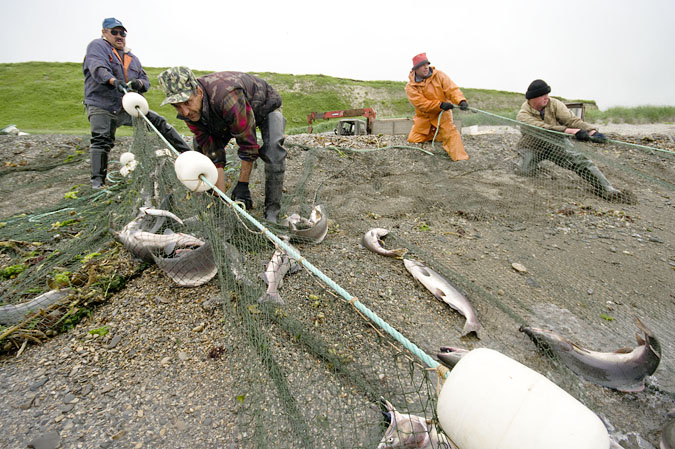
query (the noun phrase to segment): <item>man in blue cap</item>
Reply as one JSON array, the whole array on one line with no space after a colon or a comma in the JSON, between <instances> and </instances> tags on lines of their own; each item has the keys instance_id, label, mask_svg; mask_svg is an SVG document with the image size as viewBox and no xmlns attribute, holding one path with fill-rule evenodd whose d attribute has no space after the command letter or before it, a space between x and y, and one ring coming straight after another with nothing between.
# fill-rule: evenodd
<instances>
[{"instance_id":1,"label":"man in blue cap","mask_svg":"<svg viewBox=\"0 0 675 449\"><path fill-rule=\"evenodd\" d=\"M93 188L101 188L105 182L109 152L115 144L115 132L119 126L132 124L131 116L122 108L122 97L129 89L144 94L150 87L150 82L139 60L126 46L127 30L118 19L111 17L103 20L102 29L102 37L93 41L88 45L83 63L84 83L84 99L91 130L90 154L91 160L91 183ZM191 150L177 131L161 116L150 110L146 116L176 150L181 152Z\"/></svg>"}]
</instances>

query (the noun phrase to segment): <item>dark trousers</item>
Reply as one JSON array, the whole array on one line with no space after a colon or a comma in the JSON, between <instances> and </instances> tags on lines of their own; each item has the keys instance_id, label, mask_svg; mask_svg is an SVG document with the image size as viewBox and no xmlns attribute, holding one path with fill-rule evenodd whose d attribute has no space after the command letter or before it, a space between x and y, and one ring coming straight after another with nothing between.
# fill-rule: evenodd
<instances>
[{"instance_id":1,"label":"dark trousers","mask_svg":"<svg viewBox=\"0 0 675 449\"><path fill-rule=\"evenodd\" d=\"M284 177L286 166L286 158L287 152L283 145L285 137L284 133L285 129L286 121L279 109L271 112L259 126L261 131L263 143L259 151L260 157L265 163L265 218L275 223L280 210Z\"/></svg>"},{"instance_id":2,"label":"dark trousers","mask_svg":"<svg viewBox=\"0 0 675 449\"><path fill-rule=\"evenodd\" d=\"M90 151L92 172L91 177L93 181L96 177L103 182L107 172L108 153L114 147L116 130L121 126L132 126L132 117L123 109L115 113L93 106L87 105L87 112L91 133ZM190 147L184 141L176 130L168 123L164 117L150 110L145 116L178 152L190 151Z\"/></svg>"},{"instance_id":3,"label":"dark trousers","mask_svg":"<svg viewBox=\"0 0 675 449\"><path fill-rule=\"evenodd\" d=\"M534 176L539 163L544 160L548 160L565 169L572 170L593 187L594 193L602 196L617 191L588 157L576 150L568 138L559 136L540 138L525 133L518 145L521 159L516 173L526 176Z\"/></svg>"}]
</instances>

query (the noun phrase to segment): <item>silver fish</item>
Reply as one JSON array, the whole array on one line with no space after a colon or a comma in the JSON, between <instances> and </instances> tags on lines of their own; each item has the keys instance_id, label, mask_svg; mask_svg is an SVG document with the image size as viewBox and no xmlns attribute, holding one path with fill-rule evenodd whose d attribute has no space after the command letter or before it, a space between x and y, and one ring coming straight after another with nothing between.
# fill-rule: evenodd
<instances>
[{"instance_id":1,"label":"silver fish","mask_svg":"<svg viewBox=\"0 0 675 449\"><path fill-rule=\"evenodd\" d=\"M146 248L153 252L161 250L165 252L170 255L176 248L185 248L198 247L204 245L204 241L189 234L172 232L168 227L163 234L157 234L141 231L137 232L134 236L135 240Z\"/></svg>"},{"instance_id":2,"label":"silver fish","mask_svg":"<svg viewBox=\"0 0 675 449\"><path fill-rule=\"evenodd\" d=\"M206 243L194 249L189 248L176 251L176 257L154 257L155 262L159 268L165 272L171 279L179 285L189 287L193 287L202 285L208 282L216 275L218 270L216 266L210 244Z\"/></svg>"},{"instance_id":3,"label":"silver fish","mask_svg":"<svg viewBox=\"0 0 675 449\"><path fill-rule=\"evenodd\" d=\"M23 321L27 315L41 309L45 309L51 305L56 303L69 295L71 291L69 287L61 290L51 290L38 296L31 300L20 304L10 304L0 307L0 324L7 326L16 325Z\"/></svg>"},{"instance_id":4,"label":"silver fish","mask_svg":"<svg viewBox=\"0 0 675 449\"><path fill-rule=\"evenodd\" d=\"M462 336L465 336L472 332L476 333L476 337L480 338L481 325L478 320L477 315L467 298L438 273L419 262L407 259L403 259L405 267L412 275L416 279L420 282L437 298L441 300L466 317L466 321L462 331Z\"/></svg>"},{"instance_id":5,"label":"silver fish","mask_svg":"<svg viewBox=\"0 0 675 449\"><path fill-rule=\"evenodd\" d=\"M465 355L470 351L465 349L455 347L443 346L437 354L438 359L446 366L452 369L459 361Z\"/></svg>"},{"instance_id":6,"label":"silver fish","mask_svg":"<svg viewBox=\"0 0 675 449\"><path fill-rule=\"evenodd\" d=\"M158 217L158 216L171 218L175 221L182 225L184 224L182 220L170 211L159 209L147 207L140 207L139 210L142 214Z\"/></svg>"},{"instance_id":7,"label":"silver fish","mask_svg":"<svg viewBox=\"0 0 675 449\"><path fill-rule=\"evenodd\" d=\"M389 257L400 259L407 253L407 249L403 248L388 250L384 248L382 240L390 232L386 229L380 228L373 228L366 232L362 239L361 245L366 248L378 254Z\"/></svg>"},{"instance_id":8,"label":"silver fish","mask_svg":"<svg viewBox=\"0 0 675 449\"><path fill-rule=\"evenodd\" d=\"M427 449L438 448L448 448L457 449L455 445L449 440L445 434L438 432L436 425L431 421L421 416L400 413L387 401L380 397L380 404L385 421L388 426L382 439L377 447L378 449L411 448Z\"/></svg>"},{"instance_id":9,"label":"silver fish","mask_svg":"<svg viewBox=\"0 0 675 449\"><path fill-rule=\"evenodd\" d=\"M660 344L653 334L640 320L636 318L636 325L643 332L644 338L636 333L637 347L620 349L614 352L595 352L581 347L551 330L527 327L521 327L520 330L528 335L540 348L551 351L558 356L563 363L575 373L596 384L620 391L631 392L639 392L645 388L644 379L655 372L660 362L661 356L661 349Z\"/></svg>"},{"instance_id":10,"label":"silver fish","mask_svg":"<svg viewBox=\"0 0 675 449\"><path fill-rule=\"evenodd\" d=\"M205 242L188 234L168 232L163 235L154 233L159 227L154 217L158 217L163 220L167 217L175 216L170 212L157 209L145 208L141 208L140 213L119 232L111 231L115 239L124 245L134 256L147 262L153 262L153 252L155 253L166 248L170 249L202 246ZM176 217L177 221L181 220Z\"/></svg>"},{"instance_id":11,"label":"silver fish","mask_svg":"<svg viewBox=\"0 0 675 449\"><path fill-rule=\"evenodd\" d=\"M301 267L296 260L292 258L279 246L275 251L270 261L267 265L266 270L260 275L268 286L265 294L259 298L258 302L274 302L280 304L284 304L283 300L279 294L279 290L283 284L283 278L288 273L294 273L300 270Z\"/></svg>"},{"instance_id":12,"label":"silver fish","mask_svg":"<svg viewBox=\"0 0 675 449\"><path fill-rule=\"evenodd\" d=\"M302 242L307 242L317 244L323 241L328 231L328 220L320 205L316 205L310 214L309 219L305 219L297 214L293 214L282 221L282 225L288 227L293 239Z\"/></svg>"}]
</instances>

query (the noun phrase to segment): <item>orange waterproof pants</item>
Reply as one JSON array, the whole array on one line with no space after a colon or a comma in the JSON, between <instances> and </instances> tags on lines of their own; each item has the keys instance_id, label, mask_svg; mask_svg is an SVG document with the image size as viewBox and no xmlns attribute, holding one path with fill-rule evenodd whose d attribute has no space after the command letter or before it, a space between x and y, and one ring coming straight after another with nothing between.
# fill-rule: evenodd
<instances>
[{"instance_id":1,"label":"orange waterproof pants","mask_svg":"<svg viewBox=\"0 0 675 449\"><path fill-rule=\"evenodd\" d=\"M469 156L466 152L459 132L452 121L442 121L437 135L435 140L443 143L443 148L448 154L453 161L468 160ZM431 124L430 131L426 134L420 133L413 130L412 129L408 137L408 141L414 143L420 143L432 141L436 132L436 127Z\"/></svg>"}]
</instances>

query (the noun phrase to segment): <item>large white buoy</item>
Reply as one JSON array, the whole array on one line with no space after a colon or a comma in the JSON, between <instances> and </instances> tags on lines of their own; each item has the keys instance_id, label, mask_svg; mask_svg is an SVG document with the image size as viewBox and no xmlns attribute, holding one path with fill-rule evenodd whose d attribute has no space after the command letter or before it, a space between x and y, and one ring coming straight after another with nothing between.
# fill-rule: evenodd
<instances>
[{"instance_id":1,"label":"large white buoy","mask_svg":"<svg viewBox=\"0 0 675 449\"><path fill-rule=\"evenodd\" d=\"M189 190L196 192L202 192L211 189L209 185L200 179L200 176L204 176L212 185L216 184L218 177L218 172L216 167L210 159L202 153L195 151L187 151L180 154L175 162L175 171L178 178Z\"/></svg>"},{"instance_id":2,"label":"large white buoy","mask_svg":"<svg viewBox=\"0 0 675 449\"><path fill-rule=\"evenodd\" d=\"M146 99L141 95L135 92L129 92L124 95L122 99L122 103L123 107L127 113L133 117L139 117L141 116L136 107L138 106L142 114L145 115L148 113L149 109L148 103Z\"/></svg>"},{"instance_id":3,"label":"large white buoy","mask_svg":"<svg viewBox=\"0 0 675 449\"><path fill-rule=\"evenodd\" d=\"M441 428L460 449L609 449L611 440L603 423L592 411L545 377L520 363L496 351L485 348L471 350L456 364L445 381L438 400L437 413Z\"/></svg>"}]
</instances>

